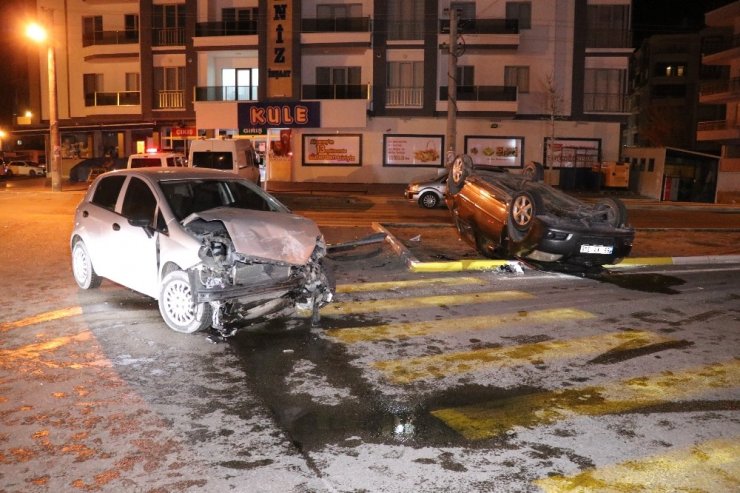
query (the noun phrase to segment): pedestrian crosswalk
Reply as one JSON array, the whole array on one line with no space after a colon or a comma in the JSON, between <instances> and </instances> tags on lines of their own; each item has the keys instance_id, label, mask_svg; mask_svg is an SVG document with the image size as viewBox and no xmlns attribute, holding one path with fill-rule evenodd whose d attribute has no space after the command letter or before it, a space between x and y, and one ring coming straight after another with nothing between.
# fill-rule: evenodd
<instances>
[{"instance_id":1,"label":"pedestrian crosswalk","mask_svg":"<svg viewBox=\"0 0 740 493\"><path fill-rule=\"evenodd\" d=\"M581 368L606 356L619 360L619 355L644 354L668 348L680 348L691 344L667 333L600 323L600 315L583 308L538 303L538 293L525 290L497 289L474 281L452 278L424 279L338 287L336 302L322 310L322 316L337 319L367 316L382 323L358 324L324 330L324 336L357 355L357 363L373 382L404 388L432 382L455 386L461 377L483 382L522 367L568 365ZM740 383L740 358L683 368L644 373L626 378L609 377L601 374L596 384L570 385L544 390L533 388L528 392L460 406L433 406L428 413L466 440L473 442L501 437L517 429L537 429L580 417L596 419L694 401L721 392L736 393ZM644 491L676 491L697 488L697 481L660 472L661 466L694 471L721 486L714 491L733 491L727 485L740 485L740 436L697 444L692 449L671 451L663 456L641 457L636 449L634 460L590 469L572 476L555 475L537 480L534 485L545 492L584 491L632 491L639 485L651 485ZM545 333L554 326L578 327L569 331L555 331L544 340L530 340L510 334ZM448 293L416 293L435 285L444 286ZM460 315L466 308L479 306L478 314ZM457 308L456 313L433 311L433 307ZM427 340L434 341L432 354L425 350ZM487 338L487 344L463 343ZM532 380L520 384L533 386Z\"/></svg>"}]
</instances>

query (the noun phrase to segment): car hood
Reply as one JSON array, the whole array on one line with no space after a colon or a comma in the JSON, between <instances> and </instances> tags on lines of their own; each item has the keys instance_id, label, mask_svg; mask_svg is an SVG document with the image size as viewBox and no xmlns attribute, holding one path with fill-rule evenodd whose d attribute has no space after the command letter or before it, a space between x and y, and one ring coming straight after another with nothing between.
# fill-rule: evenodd
<instances>
[{"instance_id":1,"label":"car hood","mask_svg":"<svg viewBox=\"0 0 740 493\"><path fill-rule=\"evenodd\" d=\"M226 229L234 245L236 252L249 256L299 265L308 263L321 235L319 228L312 220L293 214L278 212L249 210L224 207L220 207L189 215L183 222L184 227L198 219L206 221L220 221Z\"/></svg>"}]
</instances>

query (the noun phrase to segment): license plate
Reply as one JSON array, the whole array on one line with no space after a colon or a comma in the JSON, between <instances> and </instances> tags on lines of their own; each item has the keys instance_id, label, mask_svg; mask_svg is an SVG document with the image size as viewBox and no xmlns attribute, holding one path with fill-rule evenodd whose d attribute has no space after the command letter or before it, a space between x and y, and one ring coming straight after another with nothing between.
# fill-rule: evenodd
<instances>
[{"instance_id":1,"label":"license plate","mask_svg":"<svg viewBox=\"0 0 740 493\"><path fill-rule=\"evenodd\" d=\"M611 254L613 250L613 246L591 245L584 245L586 244L580 246L580 253L599 254Z\"/></svg>"}]
</instances>

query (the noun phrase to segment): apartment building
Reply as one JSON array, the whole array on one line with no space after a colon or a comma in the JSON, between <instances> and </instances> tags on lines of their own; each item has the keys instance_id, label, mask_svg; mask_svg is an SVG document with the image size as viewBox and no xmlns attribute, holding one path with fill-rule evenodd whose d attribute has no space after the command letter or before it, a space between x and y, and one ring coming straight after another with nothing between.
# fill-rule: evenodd
<instances>
[{"instance_id":1,"label":"apartment building","mask_svg":"<svg viewBox=\"0 0 740 493\"><path fill-rule=\"evenodd\" d=\"M707 26L724 30L724 35L716 37L714 43L706 43L703 52L702 62L705 66L726 68L725 76L722 80L705 82L701 87L699 101L706 104L725 104L725 114L723 119L698 122L697 141L709 141L721 144L721 154L717 176L716 203L740 203L740 2L735 2L705 14L705 22Z\"/></svg>"},{"instance_id":2,"label":"apartment building","mask_svg":"<svg viewBox=\"0 0 740 493\"><path fill-rule=\"evenodd\" d=\"M529 1L361 0L38 0L39 14L50 20L54 34L62 156L66 161L113 152L123 156L151 146L184 151L191 139L218 136L252 139L265 158L268 180L370 183L403 183L443 168L448 150L469 153L477 164L517 168L532 160L545 163L555 184L564 168L588 168L600 161L619 160L621 128L627 123L628 62L632 51L630 35L630 0L533 0ZM40 53L36 92L41 110L40 130L48 113L45 55ZM453 104L457 118L448 126L448 107ZM459 21L451 27L451 10Z\"/></svg>"}]
</instances>

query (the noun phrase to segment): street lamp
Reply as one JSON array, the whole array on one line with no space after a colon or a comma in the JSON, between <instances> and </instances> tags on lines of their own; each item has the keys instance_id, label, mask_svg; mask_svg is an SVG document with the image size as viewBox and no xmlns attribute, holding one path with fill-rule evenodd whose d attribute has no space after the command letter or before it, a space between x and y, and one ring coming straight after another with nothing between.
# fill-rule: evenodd
<instances>
[{"instance_id":1,"label":"street lamp","mask_svg":"<svg viewBox=\"0 0 740 493\"><path fill-rule=\"evenodd\" d=\"M47 43L48 35L47 29L37 23L33 23L27 26L26 33L27 37L39 44L46 43L47 49L48 86L49 96L49 119L50 135L49 152L51 160L47 155L47 161L51 166L51 177L52 191L61 191L61 171L60 160L61 146L58 126L57 109L57 95L55 54L53 44L50 39Z\"/></svg>"}]
</instances>

